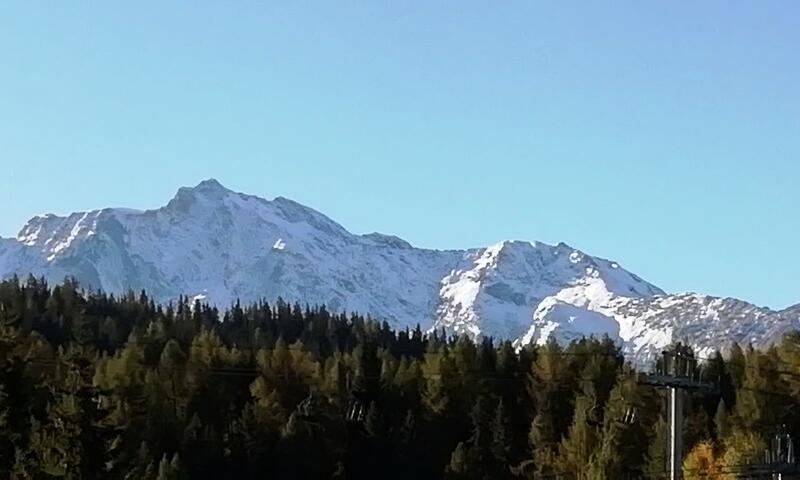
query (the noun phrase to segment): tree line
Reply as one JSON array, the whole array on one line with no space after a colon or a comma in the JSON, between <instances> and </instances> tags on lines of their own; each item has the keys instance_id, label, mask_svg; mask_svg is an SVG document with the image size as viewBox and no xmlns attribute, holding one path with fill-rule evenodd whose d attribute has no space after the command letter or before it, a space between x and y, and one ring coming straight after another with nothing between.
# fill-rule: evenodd
<instances>
[{"instance_id":1,"label":"tree line","mask_svg":"<svg viewBox=\"0 0 800 480\"><path fill-rule=\"evenodd\" d=\"M611 339L583 339L564 346L553 343L516 349L509 341L473 340L415 328L395 331L388 324L361 315L330 312L323 307L278 302L235 303L225 310L184 298L162 306L142 292L119 296L83 290L73 279L52 287L41 278L0 280L0 470L13 479L264 479L412 479L610 479L665 478L667 437L663 391L638 383L638 374ZM765 352L733 345L725 358L718 353L701 363L704 377L713 379L719 387L713 394L691 393L685 398L685 473L687 478L735 478L735 468L760 461L777 426L796 436L800 431L800 336L794 332Z\"/></svg>"}]
</instances>

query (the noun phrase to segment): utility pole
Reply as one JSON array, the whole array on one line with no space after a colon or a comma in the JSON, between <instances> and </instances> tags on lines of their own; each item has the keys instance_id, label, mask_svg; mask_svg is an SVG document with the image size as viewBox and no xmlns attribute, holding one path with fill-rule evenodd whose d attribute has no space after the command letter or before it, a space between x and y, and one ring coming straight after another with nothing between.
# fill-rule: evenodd
<instances>
[{"instance_id":1,"label":"utility pole","mask_svg":"<svg viewBox=\"0 0 800 480\"><path fill-rule=\"evenodd\" d=\"M680 480L682 469L682 454L683 450L682 437L683 416L681 391L676 387L672 386L668 387L669 395L669 462L670 480Z\"/></svg>"},{"instance_id":2,"label":"utility pole","mask_svg":"<svg viewBox=\"0 0 800 480\"><path fill-rule=\"evenodd\" d=\"M715 383L702 381L696 360L689 349L678 344L674 349L662 352L662 362L658 373L639 376L639 383L656 387L666 388L668 393L668 406L669 440L668 452L669 456L668 467L670 480L682 480L683 428L683 396L685 391L698 391L713 392L717 389Z\"/></svg>"}]
</instances>

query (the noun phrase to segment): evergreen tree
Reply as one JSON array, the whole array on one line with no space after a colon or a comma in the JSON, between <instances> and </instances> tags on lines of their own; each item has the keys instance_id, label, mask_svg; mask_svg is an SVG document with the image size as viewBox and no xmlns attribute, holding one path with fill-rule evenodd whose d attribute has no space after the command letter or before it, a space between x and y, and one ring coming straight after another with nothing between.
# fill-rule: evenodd
<instances>
[{"instance_id":1,"label":"evergreen tree","mask_svg":"<svg viewBox=\"0 0 800 480\"><path fill-rule=\"evenodd\" d=\"M14 480L33 478L185 479L240 478L436 479L573 478L601 479L662 478L665 471L666 425L662 417L662 390L637 385L635 373L611 340L581 339L566 345L524 346L448 337L444 332L392 331L388 326L357 315L334 314L317 307L280 303L235 304L226 312L184 298L160 307L144 292L111 295L83 290L73 281L52 287L39 278L0 280L0 470ZM762 461L767 440L779 424L795 439L800 438L800 384L794 371L800 368L800 334L790 332L776 348L759 351L734 348L727 360L716 354L702 369L703 379L720 383L720 395L688 394L685 403L686 478L698 471L725 479L730 466Z\"/></svg>"},{"instance_id":2,"label":"evergreen tree","mask_svg":"<svg viewBox=\"0 0 800 480\"><path fill-rule=\"evenodd\" d=\"M717 439L723 439L729 436L730 432L730 425L727 411L725 403L723 399L720 399L714 419L715 427L715 435Z\"/></svg>"},{"instance_id":3,"label":"evergreen tree","mask_svg":"<svg viewBox=\"0 0 800 480\"><path fill-rule=\"evenodd\" d=\"M494 463L502 469L511 464L512 458L513 436L512 426L508 415L505 408L503 399L501 398L498 403L492 421L491 428L491 452Z\"/></svg>"},{"instance_id":4,"label":"evergreen tree","mask_svg":"<svg viewBox=\"0 0 800 480\"><path fill-rule=\"evenodd\" d=\"M473 470L475 467L474 463L471 457L471 449L463 442L459 442L452 454L446 470L446 478L456 480L463 480L475 478Z\"/></svg>"},{"instance_id":5,"label":"evergreen tree","mask_svg":"<svg viewBox=\"0 0 800 480\"><path fill-rule=\"evenodd\" d=\"M745 358L744 370L740 386L737 390L735 411L737 422L744 428L757 431L773 423L773 413L769 408L767 396L762 393L771 388L767 377L761 369L761 364L763 360L757 351L750 349Z\"/></svg>"},{"instance_id":6,"label":"evergreen tree","mask_svg":"<svg viewBox=\"0 0 800 480\"><path fill-rule=\"evenodd\" d=\"M593 408L597 408L596 399L590 394L580 394L576 400L573 422L568 431L568 435L561 440L560 453L561 460L557 469L562 474L570 478L590 480L588 468L592 455L598 448L599 436L598 427L591 425L589 415Z\"/></svg>"},{"instance_id":7,"label":"evergreen tree","mask_svg":"<svg viewBox=\"0 0 800 480\"><path fill-rule=\"evenodd\" d=\"M529 444L532 450L532 460L536 474L542 476L557 474L557 450L561 437L566 433L572 413L572 402L569 394L571 377L561 347L552 340L539 351L529 376L528 391L531 396L537 412L531 424L529 436Z\"/></svg>"},{"instance_id":8,"label":"evergreen tree","mask_svg":"<svg viewBox=\"0 0 800 480\"><path fill-rule=\"evenodd\" d=\"M659 417L653 427L647 453L647 465L645 470L648 476L652 478L659 478L668 471L668 459L667 455L669 442L669 432L668 425L663 417Z\"/></svg>"},{"instance_id":9,"label":"evergreen tree","mask_svg":"<svg viewBox=\"0 0 800 480\"><path fill-rule=\"evenodd\" d=\"M643 424L638 421L631 423L624 421L625 415L632 407L644 403L644 395L635 379L628 372L621 376L611 393L604 414L600 447L593 456L589 470L591 478L604 479L615 479L641 476L641 470L645 462L647 451L647 433Z\"/></svg>"}]
</instances>

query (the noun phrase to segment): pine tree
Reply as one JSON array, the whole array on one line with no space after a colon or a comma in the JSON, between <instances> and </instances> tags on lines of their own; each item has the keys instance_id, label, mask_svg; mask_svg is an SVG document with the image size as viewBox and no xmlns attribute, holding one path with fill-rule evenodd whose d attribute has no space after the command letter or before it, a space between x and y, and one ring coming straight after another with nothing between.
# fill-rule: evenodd
<instances>
[{"instance_id":1,"label":"pine tree","mask_svg":"<svg viewBox=\"0 0 800 480\"><path fill-rule=\"evenodd\" d=\"M560 458L558 471L562 472L570 478L590 480L587 473L592 454L598 449L599 435L597 427L590 424L589 413L596 405L596 401L593 395L582 394L577 397L575 405L575 412L572 424L569 428L567 437L562 440L560 446Z\"/></svg>"},{"instance_id":2,"label":"pine tree","mask_svg":"<svg viewBox=\"0 0 800 480\"><path fill-rule=\"evenodd\" d=\"M643 393L633 377L627 373L621 376L611 393L604 414L600 447L593 456L590 467L590 478L616 479L640 475L645 463L647 447L647 434L641 422L630 423L623 421L626 413L631 407L644 402Z\"/></svg>"},{"instance_id":3,"label":"pine tree","mask_svg":"<svg viewBox=\"0 0 800 480\"><path fill-rule=\"evenodd\" d=\"M172 473L172 469L170 463L165 454L161 459L159 463L158 470L158 474L156 480L174 480Z\"/></svg>"},{"instance_id":4,"label":"pine tree","mask_svg":"<svg viewBox=\"0 0 800 480\"><path fill-rule=\"evenodd\" d=\"M572 399L569 393L571 376L561 346L552 341L540 349L536 359L531 368L528 384L528 391L537 412L532 422L529 433L529 444L532 450L532 459L536 474L542 476L557 474L557 449L561 438L566 432L572 416Z\"/></svg>"},{"instance_id":5,"label":"pine tree","mask_svg":"<svg viewBox=\"0 0 800 480\"><path fill-rule=\"evenodd\" d=\"M383 419L375 402L371 402L364 420L364 430L366 434L374 439L381 439L384 435Z\"/></svg>"},{"instance_id":6,"label":"pine tree","mask_svg":"<svg viewBox=\"0 0 800 480\"><path fill-rule=\"evenodd\" d=\"M423 405L431 412L435 414L442 414L450 410L452 400L452 395L456 390L455 369L454 362L445 348L441 350L433 350L425 353L422 367L422 371L425 382L422 397Z\"/></svg>"},{"instance_id":7,"label":"pine tree","mask_svg":"<svg viewBox=\"0 0 800 480\"><path fill-rule=\"evenodd\" d=\"M546 477L556 475L556 451L553 449L556 444L556 435L553 426L554 423L546 406L539 406L539 413L535 416L531 424L529 436L529 444L532 451L532 465L525 467L526 461L521 466L526 471L536 472L534 476L541 476Z\"/></svg>"},{"instance_id":8,"label":"pine tree","mask_svg":"<svg viewBox=\"0 0 800 480\"><path fill-rule=\"evenodd\" d=\"M727 363L727 369L731 378L734 387L738 388L742 386L745 372L745 356L743 350L735 341L731 346L729 355L729 359Z\"/></svg>"},{"instance_id":9,"label":"pine tree","mask_svg":"<svg viewBox=\"0 0 800 480\"><path fill-rule=\"evenodd\" d=\"M15 432L12 431L9 424L8 394L5 392L6 388L4 384L0 384L0 465L11 466L14 450L14 446L12 442Z\"/></svg>"},{"instance_id":10,"label":"pine tree","mask_svg":"<svg viewBox=\"0 0 800 480\"><path fill-rule=\"evenodd\" d=\"M668 465L667 455L669 442L669 432L668 425L663 417L659 417L657 421L652 428L652 436L648 445L647 458L647 465L645 471L650 478L659 478L667 471Z\"/></svg>"},{"instance_id":11,"label":"pine tree","mask_svg":"<svg viewBox=\"0 0 800 480\"><path fill-rule=\"evenodd\" d=\"M493 457L494 463L502 467L510 464L512 459L511 457L512 451L513 435L509 417L506 412L503 399L501 397L495 410L491 426L491 453Z\"/></svg>"},{"instance_id":12,"label":"pine tree","mask_svg":"<svg viewBox=\"0 0 800 480\"><path fill-rule=\"evenodd\" d=\"M762 359L761 354L757 351L750 349L745 358L745 366L740 388L737 391L735 411L737 422L747 429L757 431L767 425L773 424L773 412L769 409L768 400L763 393L775 387L769 385L768 379L761 368Z\"/></svg>"},{"instance_id":13,"label":"pine tree","mask_svg":"<svg viewBox=\"0 0 800 480\"><path fill-rule=\"evenodd\" d=\"M727 411L725 403L723 399L720 399L714 419L715 427L715 435L717 439L725 439L730 433L730 425Z\"/></svg>"},{"instance_id":14,"label":"pine tree","mask_svg":"<svg viewBox=\"0 0 800 480\"><path fill-rule=\"evenodd\" d=\"M470 456L470 448L463 442L459 442L452 454L448 465L445 471L446 477L444 478L456 480L465 480L471 478L471 470L473 467Z\"/></svg>"},{"instance_id":15,"label":"pine tree","mask_svg":"<svg viewBox=\"0 0 800 480\"><path fill-rule=\"evenodd\" d=\"M406 459L410 459L416 448L415 449L418 433L418 421L413 411L408 410L402 425L399 430L398 448L398 452L401 458Z\"/></svg>"},{"instance_id":16,"label":"pine tree","mask_svg":"<svg viewBox=\"0 0 800 480\"><path fill-rule=\"evenodd\" d=\"M660 415L659 390L637 386L634 373L610 340L578 340L569 345L530 345L517 350L509 343L449 338L440 331L425 337L419 329L394 334L388 325L355 315L330 314L316 307L249 305L239 304L223 314L206 305L190 305L186 297L162 308L145 294L110 295L81 291L72 283L51 288L36 278L26 281L0 280L0 469L14 480L37 478L181 479L188 478L421 478L503 479L515 474L522 478L574 478L597 479L662 478L665 470L666 426ZM685 472L721 475L718 467L763 460L765 440L780 423L794 439L799 436L800 382L793 373L800 363L800 334L790 334L774 349L733 353L729 362L716 355L703 369L704 378L721 379L721 396L691 394L683 406L687 420ZM354 403L364 406L364 416L347 414ZM631 423L631 409L639 409Z\"/></svg>"}]
</instances>

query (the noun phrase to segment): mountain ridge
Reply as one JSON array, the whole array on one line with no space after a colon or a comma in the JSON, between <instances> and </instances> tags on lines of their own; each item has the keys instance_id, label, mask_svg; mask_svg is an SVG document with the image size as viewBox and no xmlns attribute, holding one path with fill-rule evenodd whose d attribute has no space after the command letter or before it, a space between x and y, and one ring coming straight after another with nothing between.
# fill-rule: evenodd
<instances>
[{"instance_id":1,"label":"mountain ridge","mask_svg":"<svg viewBox=\"0 0 800 480\"><path fill-rule=\"evenodd\" d=\"M634 359L648 359L673 340L685 340L705 353L731 341L766 345L777 336L800 325L800 304L777 312L739 300L686 293L669 294L621 267L617 262L592 256L563 243L551 245L536 241L506 240L490 246L459 250L421 249L398 237L381 233L355 234L322 213L284 197L266 199L229 190L212 178L192 187L181 187L165 206L148 210L105 208L61 216L50 214L33 217L13 240L0 238L0 276L35 274L55 282L72 275L86 285L112 292L146 289L158 300L169 300L181 294L196 295L221 305L234 301L281 297L328 305L331 309L365 312L401 328L421 323L426 329L443 328L450 332L510 339L518 345L531 342L568 341L583 335L609 335Z\"/></svg>"}]
</instances>

